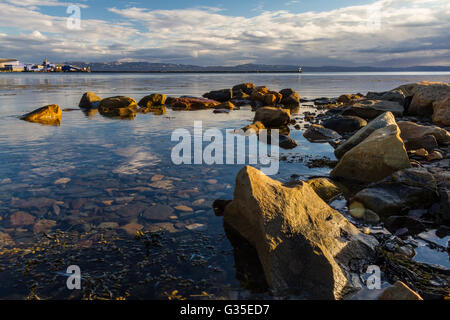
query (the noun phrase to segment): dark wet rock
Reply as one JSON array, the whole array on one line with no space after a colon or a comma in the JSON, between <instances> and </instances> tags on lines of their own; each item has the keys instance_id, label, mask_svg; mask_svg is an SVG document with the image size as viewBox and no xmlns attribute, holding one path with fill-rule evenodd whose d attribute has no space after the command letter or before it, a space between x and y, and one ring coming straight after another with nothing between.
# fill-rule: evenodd
<instances>
[{"instance_id":1,"label":"dark wet rock","mask_svg":"<svg viewBox=\"0 0 450 320\"><path fill-rule=\"evenodd\" d=\"M306 182L291 188L283 186L280 182L273 180L254 168L247 166L238 173L233 201L225 207L224 223L236 230L256 248L268 285L272 288L275 295L290 293L299 294L311 299L339 299L357 289L351 279L350 263L360 260L370 260L377 242L373 237L363 234L344 217L325 203Z\"/></svg>"},{"instance_id":2,"label":"dark wet rock","mask_svg":"<svg viewBox=\"0 0 450 320\"><path fill-rule=\"evenodd\" d=\"M367 125L367 121L359 117L353 116L341 116L343 117L332 118L324 121L322 124L325 128L331 129L341 134L355 131Z\"/></svg>"},{"instance_id":3,"label":"dark wet rock","mask_svg":"<svg viewBox=\"0 0 450 320\"><path fill-rule=\"evenodd\" d=\"M390 175L394 172L401 169L410 168L410 162L403 142L400 136L400 131L397 125L394 124L387 127L376 130L368 137L352 149L345 153L331 173L331 177L338 177L363 182L373 182L378 181Z\"/></svg>"},{"instance_id":4,"label":"dark wet rock","mask_svg":"<svg viewBox=\"0 0 450 320\"><path fill-rule=\"evenodd\" d=\"M99 103L102 99L94 93L92 92L87 92L85 93L84 93L79 103L79 107L83 109L87 109L98 108Z\"/></svg>"},{"instance_id":5,"label":"dark wet rock","mask_svg":"<svg viewBox=\"0 0 450 320\"><path fill-rule=\"evenodd\" d=\"M20 211L13 213L10 217L10 222L11 226L16 227L32 225L34 223L35 219L33 216L28 213L21 211Z\"/></svg>"},{"instance_id":6,"label":"dark wet rock","mask_svg":"<svg viewBox=\"0 0 450 320\"><path fill-rule=\"evenodd\" d=\"M430 162L440 160L444 159L442 153L436 150L435 150L426 156L426 160Z\"/></svg>"},{"instance_id":7,"label":"dark wet rock","mask_svg":"<svg viewBox=\"0 0 450 320\"><path fill-rule=\"evenodd\" d=\"M289 89L284 89L278 92L283 96L280 103L286 106L287 107L292 108L300 106L300 95L292 89L288 88Z\"/></svg>"},{"instance_id":8,"label":"dark wet rock","mask_svg":"<svg viewBox=\"0 0 450 320\"><path fill-rule=\"evenodd\" d=\"M220 102L214 100L202 98L190 97L182 97L178 98L172 98L166 100L166 104L170 105L174 110L185 110L187 111L192 110L196 110L209 109L220 104Z\"/></svg>"},{"instance_id":9,"label":"dark wet rock","mask_svg":"<svg viewBox=\"0 0 450 320\"><path fill-rule=\"evenodd\" d=\"M215 109L214 108L213 113L222 114L229 114L230 112L230 110L224 109Z\"/></svg>"},{"instance_id":10,"label":"dark wet rock","mask_svg":"<svg viewBox=\"0 0 450 320\"><path fill-rule=\"evenodd\" d=\"M285 135L279 135L279 147L289 150L296 148L298 145L297 141L296 141L290 137Z\"/></svg>"},{"instance_id":11,"label":"dark wet rock","mask_svg":"<svg viewBox=\"0 0 450 320\"><path fill-rule=\"evenodd\" d=\"M284 109L273 107L263 107L258 109L257 109L255 113L254 122L261 122L265 127L270 128L275 128L283 126L288 125L291 119L290 113L289 109Z\"/></svg>"},{"instance_id":12,"label":"dark wet rock","mask_svg":"<svg viewBox=\"0 0 450 320\"><path fill-rule=\"evenodd\" d=\"M209 92L204 94L203 97L209 99L221 102L225 102L231 100L233 97L233 93L232 89L221 89L223 90L218 90Z\"/></svg>"},{"instance_id":13,"label":"dark wet rock","mask_svg":"<svg viewBox=\"0 0 450 320\"><path fill-rule=\"evenodd\" d=\"M216 216L223 216L225 211L226 206L232 202L232 200L226 200L218 199L213 202L213 209L215 213Z\"/></svg>"},{"instance_id":14,"label":"dark wet rock","mask_svg":"<svg viewBox=\"0 0 450 320\"><path fill-rule=\"evenodd\" d=\"M396 215L409 210L430 207L437 199L437 188L435 178L426 169L418 168L412 168L395 172L390 176L377 183L372 184L359 192L352 198L351 202L357 202L363 205L363 208L372 210L378 214L384 216Z\"/></svg>"},{"instance_id":15,"label":"dark wet rock","mask_svg":"<svg viewBox=\"0 0 450 320\"><path fill-rule=\"evenodd\" d=\"M313 124L304 132L303 136L311 142L325 142L340 139L341 137L336 131L329 129L326 128L320 125Z\"/></svg>"},{"instance_id":16,"label":"dark wet rock","mask_svg":"<svg viewBox=\"0 0 450 320\"><path fill-rule=\"evenodd\" d=\"M133 99L128 97L120 96L115 96L117 97L112 97L104 99L99 103L98 109L100 114L104 116L110 117L114 117L133 118L136 116L136 111L138 107L137 102Z\"/></svg>"},{"instance_id":17,"label":"dark wet rock","mask_svg":"<svg viewBox=\"0 0 450 320\"><path fill-rule=\"evenodd\" d=\"M412 235L421 233L427 229L427 225L420 220L416 218L408 216L389 216L384 222L385 227L392 233L394 234L400 229L404 228L408 229L408 234Z\"/></svg>"},{"instance_id":18,"label":"dark wet rock","mask_svg":"<svg viewBox=\"0 0 450 320\"><path fill-rule=\"evenodd\" d=\"M169 206L165 205L156 205L146 208L143 213L143 217L149 220L162 221L166 221L174 214L174 210Z\"/></svg>"},{"instance_id":19,"label":"dark wet rock","mask_svg":"<svg viewBox=\"0 0 450 320\"><path fill-rule=\"evenodd\" d=\"M151 107L160 106L164 105L166 100L166 95L162 94L155 93L144 97L139 101L138 105L142 108L142 107L145 108Z\"/></svg>"},{"instance_id":20,"label":"dark wet rock","mask_svg":"<svg viewBox=\"0 0 450 320\"><path fill-rule=\"evenodd\" d=\"M315 104L320 106L325 105L335 104L337 103L337 99L323 98L317 98L319 99L315 99L314 102Z\"/></svg>"},{"instance_id":21,"label":"dark wet rock","mask_svg":"<svg viewBox=\"0 0 450 320\"><path fill-rule=\"evenodd\" d=\"M60 125L62 118L62 112L59 106L55 104L51 105L48 105L33 111L22 116L20 119L25 121L44 124L51 125Z\"/></svg>"},{"instance_id":22,"label":"dark wet rock","mask_svg":"<svg viewBox=\"0 0 450 320\"><path fill-rule=\"evenodd\" d=\"M368 92L366 96L368 98L366 99L377 100L382 100L393 101L397 102L401 105L404 105L405 99L406 97L404 93L400 90L391 90L393 91L379 92Z\"/></svg>"},{"instance_id":23,"label":"dark wet rock","mask_svg":"<svg viewBox=\"0 0 450 320\"><path fill-rule=\"evenodd\" d=\"M395 116L402 116L404 111L403 105L393 101L377 100L361 100L345 110L341 115L348 115L361 117L365 119L373 119L377 117L386 112L391 112Z\"/></svg>"}]
</instances>

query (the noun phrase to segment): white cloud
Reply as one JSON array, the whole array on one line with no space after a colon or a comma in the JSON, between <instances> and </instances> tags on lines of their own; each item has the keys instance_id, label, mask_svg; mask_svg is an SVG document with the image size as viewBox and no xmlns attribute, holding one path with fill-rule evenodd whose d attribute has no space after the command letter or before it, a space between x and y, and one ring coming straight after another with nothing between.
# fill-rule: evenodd
<instances>
[{"instance_id":1,"label":"white cloud","mask_svg":"<svg viewBox=\"0 0 450 320\"><path fill-rule=\"evenodd\" d=\"M436 62L449 64L450 46L450 3L446 0L381 0L369 5L352 6L324 12L310 12L295 14L288 11L263 11L252 17L224 15L221 8L207 7L172 10L152 10L134 7L107 9L118 16L117 21L112 22L100 20L82 20L82 31L71 31L66 28L66 18L46 15L24 6L64 4L56 0L28 0L22 1L8 0L8 4L0 3L1 20L0 26L14 27L33 35L33 46L37 49L50 51L58 57L64 57L68 60L82 57L86 60L128 59L203 64L235 64L248 62L286 64L362 64L369 65L391 60L397 62L403 55L409 63L431 63ZM0 38L0 46L19 52L20 45L12 43L10 36ZM38 38L36 31L45 38Z\"/></svg>"}]
</instances>

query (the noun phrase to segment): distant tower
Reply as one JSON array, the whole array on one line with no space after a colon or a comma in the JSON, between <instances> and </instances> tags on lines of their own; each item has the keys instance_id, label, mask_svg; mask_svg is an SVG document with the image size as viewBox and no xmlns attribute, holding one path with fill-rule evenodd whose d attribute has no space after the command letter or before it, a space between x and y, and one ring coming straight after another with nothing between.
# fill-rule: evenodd
<instances>
[{"instance_id":1,"label":"distant tower","mask_svg":"<svg viewBox=\"0 0 450 320\"><path fill-rule=\"evenodd\" d=\"M50 63L49 62L46 57L43 62L43 65L46 66Z\"/></svg>"}]
</instances>

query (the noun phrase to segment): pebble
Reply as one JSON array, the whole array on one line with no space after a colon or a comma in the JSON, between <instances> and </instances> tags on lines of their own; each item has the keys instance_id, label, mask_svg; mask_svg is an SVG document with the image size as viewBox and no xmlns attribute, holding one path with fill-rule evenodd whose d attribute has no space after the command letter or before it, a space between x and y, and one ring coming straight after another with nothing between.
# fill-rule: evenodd
<instances>
[{"instance_id":1,"label":"pebble","mask_svg":"<svg viewBox=\"0 0 450 320\"><path fill-rule=\"evenodd\" d=\"M178 205L180 206L176 206L175 209L183 212L192 212L195 211L191 208L187 206L183 205Z\"/></svg>"},{"instance_id":2,"label":"pebble","mask_svg":"<svg viewBox=\"0 0 450 320\"><path fill-rule=\"evenodd\" d=\"M154 175L151 179L152 182L154 182L162 180L164 177L164 175L156 174L158 175Z\"/></svg>"},{"instance_id":3,"label":"pebble","mask_svg":"<svg viewBox=\"0 0 450 320\"><path fill-rule=\"evenodd\" d=\"M206 225L197 223L193 223L195 224L186 225L186 229L190 230L191 231L201 231L206 229L207 228Z\"/></svg>"},{"instance_id":4,"label":"pebble","mask_svg":"<svg viewBox=\"0 0 450 320\"><path fill-rule=\"evenodd\" d=\"M61 178L57 180L54 183L55 185L66 184L72 180L69 178Z\"/></svg>"}]
</instances>

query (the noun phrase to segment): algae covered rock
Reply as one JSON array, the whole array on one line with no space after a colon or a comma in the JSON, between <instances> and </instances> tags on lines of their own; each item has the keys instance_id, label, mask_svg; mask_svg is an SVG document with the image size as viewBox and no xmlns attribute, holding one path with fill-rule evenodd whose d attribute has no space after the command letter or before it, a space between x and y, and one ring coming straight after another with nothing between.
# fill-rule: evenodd
<instances>
[{"instance_id":1,"label":"algae covered rock","mask_svg":"<svg viewBox=\"0 0 450 320\"><path fill-rule=\"evenodd\" d=\"M86 109L97 108L99 103L102 99L94 93L92 92L87 92L85 93L84 93L79 103L79 107L83 109Z\"/></svg>"}]
</instances>

